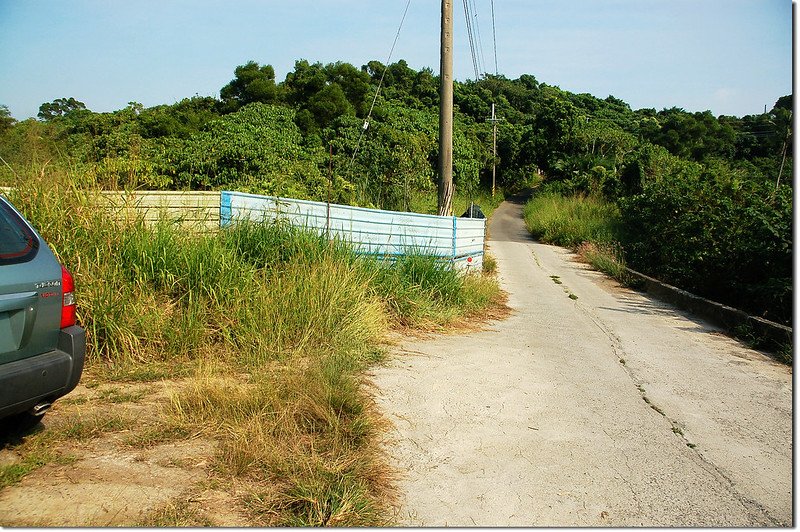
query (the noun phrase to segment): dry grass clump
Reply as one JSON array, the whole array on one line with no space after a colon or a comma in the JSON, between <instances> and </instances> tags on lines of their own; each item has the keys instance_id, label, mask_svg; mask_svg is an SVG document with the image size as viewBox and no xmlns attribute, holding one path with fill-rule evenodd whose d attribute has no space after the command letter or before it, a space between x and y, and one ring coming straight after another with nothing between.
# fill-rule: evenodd
<instances>
[{"instance_id":1,"label":"dry grass clump","mask_svg":"<svg viewBox=\"0 0 800 532\"><path fill-rule=\"evenodd\" d=\"M347 244L280 223L243 223L213 234L191 234L175 220L164 219L152 225L137 217L117 218L94 202L92 191L75 187L66 173L22 179L8 195L13 203L31 220L75 277L80 324L87 329L87 371L95 380L153 380L189 375L189 383L175 391L164 415L163 430L145 430L134 439L144 445L203 432L219 442L215 466L218 475L246 479L253 487L244 498L256 519L265 525L385 526L391 495L392 476L378 448L382 424L360 382L362 371L381 356L381 341L393 324L408 327L443 327L496 304L500 291L495 281L479 275L462 275L430 256L408 256L391 263L358 256ZM34 452L30 468L48 459L48 455ZM7 477L11 483L25 475L28 467Z\"/></svg>"},{"instance_id":2,"label":"dry grass clump","mask_svg":"<svg viewBox=\"0 0 800 532\"><path fill-rule=\"evenodd\" d=\"M577 247L576 252L581 260L591 265L596 269L603 272L624 284L630 280L621 246L615 242L602 242L598 243L585 241Z\"/></svg>"},{"instance_id":3,"label":"dry grass clump","mask_svg":"<svg viewBox=\"0 0 800 532\"><path fill-rule=\"evenodd\" d=\"M259 523L265 526L373 526L385 524L392 492L391 485L393 478L378 447L382 426L357 377L357 363L351 358L331 354L261 369L244 380L217 370L198 373L190 385L173 397L169 414L176 420L218 437L221 442L214 467L220 475L246 478L253 486L246 496L246 505Z\"/></svg>"}]
</instances>

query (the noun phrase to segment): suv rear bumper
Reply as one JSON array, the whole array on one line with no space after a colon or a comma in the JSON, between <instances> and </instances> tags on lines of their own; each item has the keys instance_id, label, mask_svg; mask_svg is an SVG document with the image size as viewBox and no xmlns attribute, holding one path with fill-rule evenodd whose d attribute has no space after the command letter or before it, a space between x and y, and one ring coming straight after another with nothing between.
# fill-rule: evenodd
<instances>
[{"instance_id":1,"label":"suv rear bumper","mask_svg":"<svg viewBox=\"0 0 800 532\"><path fill-rule=\"evenodd\" d=\"M85 330L77 326L72 326L60 331L57 350L1 365L0 366L0 418L26 411L43 402L51 402L73 390L80 380L85 360Z\"/></svg>"}]
</instances>

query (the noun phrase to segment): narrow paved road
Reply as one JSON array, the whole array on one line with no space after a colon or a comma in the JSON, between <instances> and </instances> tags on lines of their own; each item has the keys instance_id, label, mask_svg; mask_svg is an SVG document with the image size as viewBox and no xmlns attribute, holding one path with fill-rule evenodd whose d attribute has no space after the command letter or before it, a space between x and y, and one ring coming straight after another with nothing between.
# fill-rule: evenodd
<instances>
[{"instance_id":1,"label":"narrow paved road","mask_svg":"<svg viewBox=\"0 0 800 532\"><path fill-rule=\"evenodd\" d=\"M403 474L398 522L411 526L792 526L792 370L720 334L714 327L631 290L624 289L581 264L566 250L532 242L523 227L520 204L506 202L495 212L490 224L490 251L497 259L502 287L509 293L513 315L479 332L406 342L387 366L375 370L376 399L395 427L386 446L396 467Z\"/></svg>"}]
</instances>

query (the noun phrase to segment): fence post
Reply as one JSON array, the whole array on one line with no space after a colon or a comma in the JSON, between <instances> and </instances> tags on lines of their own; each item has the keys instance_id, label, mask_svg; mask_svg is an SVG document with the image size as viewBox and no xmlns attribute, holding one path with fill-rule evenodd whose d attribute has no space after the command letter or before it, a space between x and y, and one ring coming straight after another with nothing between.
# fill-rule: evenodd
<instances>
[{"instance_id":1,"label":"fence post","mask_svg":"<svg viewBox=\"0 0 800 532\"><path fill-rule=\"evenodd\" d=\"M453 226L452 249L452 263L454 266L457 254L457 217L453 216Z\"/></svg>"},{"instance_id":2,"label":"fence post","mask_svg":"<svg viewBox=\"0 0 800 532\"><path fill-rule=\"evenodd\" d=\"M232 220L231 196L230 192L222 191L220 193L220 228L224 227L230 224Z\"/></svg>"}]
</instances>

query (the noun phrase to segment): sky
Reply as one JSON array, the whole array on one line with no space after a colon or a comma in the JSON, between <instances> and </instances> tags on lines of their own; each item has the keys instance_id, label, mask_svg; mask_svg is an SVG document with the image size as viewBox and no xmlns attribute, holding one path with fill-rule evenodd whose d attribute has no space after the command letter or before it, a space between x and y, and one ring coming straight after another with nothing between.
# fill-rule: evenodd
<instances>
[{"instance_id":1,"label":"sky","mask_svg":"<svg viewBox=\"0 0 800 532\"><path fill-rule=\"evenodd\" d=\"M325 63L344 61L359 67L371 60L386 62L409 0L0 0L0 105L6 105L17 120L35 117L41 104L59 98L74 97L95 112L111 112L137 101L146 107L172 103L194 95L219 97L219 90L232 79L235 67L251 60L274 66L277 81L282 81L298 59ZM589 93L600 98L612 95L630 104L633 109L679 107L691 112L709 110L715 115L745 116L769 110L778 98L792 92L792 2L788 0L466 0L473 7L472 20L483 71L515 79L524 74L575 93ZM390 61L405 59L412 68L439 70L440 1L411 0ZM454 74L459 81L476 78L470 51L463 1L454 0Z\"/></svg>"}]
</instances>

